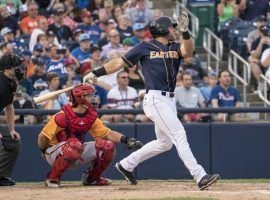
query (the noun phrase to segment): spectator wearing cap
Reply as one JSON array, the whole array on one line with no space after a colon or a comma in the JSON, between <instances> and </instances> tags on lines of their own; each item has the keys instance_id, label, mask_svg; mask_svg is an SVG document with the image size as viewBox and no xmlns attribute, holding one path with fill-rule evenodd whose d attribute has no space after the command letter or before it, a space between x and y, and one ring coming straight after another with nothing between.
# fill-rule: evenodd
<instances>
[{"instance_id":1,"label":"spectator wearing cap","mask_svg":"<svg viewBox=\"0 0 270 200\"><path fill-rule=\"evenodd\" d=\"M27 4L27 8L28 16L23 19L22 20L20 24L20 29L22 30L23 34L30 34L32 33L34 29L38 27L38 20L43 16L39 16L38 13L38 4L33 1L32 1Z\"/></svg>"},{"instance_id":2,"label":"spectator wearing cap","mask_svg":"<svg viewBox=\"0 0 270 200\"><path fill-rule=\"evenodd\" d=\"M38 58L38 59L34 61L34 65L32 77L31 75L29 78L31 81L32 82L34 91L33 96L38 96L41 91L46 89L48 85L47 86L46 79L46 69L45 62L42 58Z\"/></svg>"},{"instance_id":3,"label":"spectator wearing cap","mask_svg":"<svg viewBox=\"0 0 270 200\"><path fill-rule=\"evenodd\" d=\"M136 6L127 10L127 15L128 13L130 20L131 18L132 23L145 23L145 24L149 23L152 19L152 11L146 7L146 0L137 0L136 2Z\"/></svg>"},{"instance_id":4,"label":"spectator wearing cap","mask_svg":"<svg viewBox=\"0 0 270 200\"><path fill-rule=\"evenodd\" d=\"M134 25L133 23L133 32L134 36L131 37L131 39L133 46L134 46L145 40L145 28L143 24L139 23L135 23Z\"/></svg>"},{"instance_id":5,"label":"spectator wearing cap","mask_svg":"<svg viewBox=\"0 0 270 200\"><path fill-rule=\"evenodd\" d=\"M77 48L78 46L79 48L79 41L80 35L84 33L84 31L78 28L79 29L76 29L73 33L73 40L71 44L70 44L68 48L69 48L70 51L72 51L72 50Z\"/></svg>"},{"instance_id":6,"label":"spectator wearing cap","mask_svg":"<svg viewBox=\"0 0 270 200\"><path fill-rule=\"evenodd\" d=\"M256 24L256 29L248 33L247 40L246 42L248 51L250 54L252 42L256 40L256 39L260 37L260 28L265 25L266 25L266 21L267 21L266 17L263 15L259 15L261 16L257 17Z\"/></svg>"},{"instance_id":7,"label":"spectator wearing cap","mask_svg":"<svg viewBox=\"0 0 270 200\"><path fill-rule=\"evenodd\" d=\"M74 4L75 1L67 0L63 2L65 3L56 3L53 7L53 13L56 10L64 11L63 15L62 16L62 25L68 26L71 30L75 30L77 27L77 22L75 21L68 15L71 10L69 9L71 8L70 6ZM56 22L55 21L54 17L50 17L48 20L49 25L50 25ZM74 7L73 5L72 10Z\"/></svg>"},{"instance_id":8,"label":"spectator wearing cap","mask_svg":"<svg viewBox=\"0 0 270 200\"><path fill-rule=\"evenodd\" d=\"M20 54L23 50L24 45L20 41L16 41L14 38L14 35L12 31L9 27L4 27L1 31L0 33L2 38L3 38L3 41L6 42L10 43L13 47L13 52L17 54Z\"/></svg>"},{"instance_id":9,"label":"spectator wearing cap","mask_svg":"<svg viewBox=\"0 0 270 200\"><path fill-rule=\"evenodd\" d=\"M91 44L98 44L99 39L100 41L101 32L102 32L100 28L94 22L91 13L88 11L84 10L82 13L82 19L83 23L77 27L85 32L84 33L88 34L90 36L91 40Z\"/></svg>"},{"instance_id":10,"label":"spectator wearing cap","mask_svg":"<svg viewBox=\"0 0 270 200\"><path fill-rule=\"evenodd\" d=\"M127 52L134 46L132 40L131 42L131 38L125 38L122 43L123 47L123 52L126 53Z\"/></svg>"},{"instance_id":11,"label":"spectator wearing cap","mask_svg":"<svg viewBox=\"0 0 270 200\"><path fill-rule=\"evenodd\" d=\"M91 59L90 59L92 70L94 70L95 69L103 66L103 63L101 57L101 50L98 46L94 45L92 47L91 45L90 51L91 55Z\"/></svg>"},{"instance_id":12,"label":"spectator wearing cap","mask_svg":"<svg viewBox=\"0 0 270 200\"><path fill-rule=\"evenodd\" d=\"M27 9L27 5L23 4L19 7L19 21L20 21L26 17L28 16Z\"/></svg>"},{"instance_id":13,"label":"spectator wearing cap","mask_svg":"<svg viewBox=\"0 0 270 200\"><path fill-rule=\"evenodd\" d=\"M43 46L41 44L37 43L37 45L36 43L33 50L33 54L31 58L33 62L33 63L41 57L43 52Z\"/></svg>"},{"instance_id":14,"label":"spectator wearing cap","mask_svg":"<svg viewBox=\"0 0 270 200\"><path fill-rule=\"evenodd\" d=\"M117 20L118 24L117 29L120 35L120 38L122 42L125 38L128 38L132 36L133 35L133 31L131 26L129 26L129 19L128 15L124 14L124 15L119 16Z\"/></svg>"},{"instance_id":15,"label":"spectator wearing cap","mask_svg":"<svg viewBox=\"0 0 270 200\"><path fill-rule=\"evenodd\" d=\"M47 60L46 65L46 71L47 73L51 72L55 72L58 76L59 77L66 76L67 74L66 68L65 65L65 59L64 59L62 54L59 51L59 50L58 46L54 45L51 45L50 48L50 58Z\"/></svg>"},{"instance_id":16,"label":"spectator wearing cap","mask_svg":"<svg viewBox=\"0 0 270 200\"><path fill-rule=\"evenodd\" d=\"M20 36L20 30L17 19L13 16L10 15L8 11L6 6L3 4L1 4L0 7L0 17L1 19L0 30L4 27L9 27L12 31L15 36L18 37Z\"/></svg>"},{"instance_id":17,"label":"spectator wearing cap","mask_svg":"<svg viewBox=\"0 0 270 200\"><path fill-rule=\"evenodd\" d=\"M65 11L64 9L60 9L60 8L53 11L53 15L54 23L49 25L49 30L53 32L56 36L58 40L58 42L62 44L64 42L71 40L73 35L72 31L68 26L64 25L63 24L63 19Z\"/></svg>"},{"instance_id":18,"label":"spectator wearing cap","mask_svg":"<svg viewBox=\"0 0 270 200\"><path fill-rule=\"evenodd\" d=\"M106 60L108 57L107 58L108 53L112 51L113 50L117 51L122 54L123 52L123 46L120 42L120 35L118 31L116 30L111 30L108 35L109 41L109 43L103 46L102 49L101 55L102 59Z\"/></svg>"},{"instance_id":19,"label":"spectator wearing cap","mask_svg":"<svg viewBox=\"0 0 270 200\"><path fill-rule=\"evenodd\" d=\"M263 15L268 17L269 19L270 15L270 9L269 0L240 0L239 7L240 14L240 18L244 20L249 21L256 19L258 16Z\"/></svg>"},{"instance_id":20,"label":"spectator wearing cap","mask_svg":"<svg viewBox=\"0 0 270 200\"><path fill-rule=\"evenodd\" d=\"M91 44L89 35L87 34L81 34L79 38L79 42L80 46L72 51L71 53L73 57L75 57L79 63L83 63L85 60L90 59L91 54L90 53L90 44Z\"/></svg>"}]
</instances>

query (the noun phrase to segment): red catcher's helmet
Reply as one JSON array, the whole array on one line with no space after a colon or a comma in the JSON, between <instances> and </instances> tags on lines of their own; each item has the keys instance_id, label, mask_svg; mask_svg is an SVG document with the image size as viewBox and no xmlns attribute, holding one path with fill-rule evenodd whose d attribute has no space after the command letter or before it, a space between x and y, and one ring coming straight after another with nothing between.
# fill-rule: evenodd
<instances>
[{"instance_id":1,"label":"red catcher's helmet","mask_svg":"<svg viewBox=\"0 0 270 200\"><path fill-rule=\"evenodd\" d=\"M97 97L94 95L96 90L94 86L89 84L85 85L80 84L80 85L75 86L68 94L71 102L72 102L73 106L76 107L79 105L82 105L86 107L86 108L95 107L97 106ZM90 95L91 97L90 101L89 99L88 101L85 97L86 95Z\"/></svg>"}]
</instances>

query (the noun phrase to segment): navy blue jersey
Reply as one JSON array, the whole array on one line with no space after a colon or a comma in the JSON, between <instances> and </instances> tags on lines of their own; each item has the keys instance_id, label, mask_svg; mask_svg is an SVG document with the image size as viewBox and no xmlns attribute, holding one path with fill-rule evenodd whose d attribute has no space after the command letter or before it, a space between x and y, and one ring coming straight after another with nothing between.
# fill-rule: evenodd
<instances>
[{"instance_id":1,"label":"navy blue jersey","mask_svg":"<svg viewBox=\"0 0 270 200\"><path fill-rule=\"evenodd\" d=\"M127 64L130 68L131 67L136 64L140 61L142 67L142 71L145 78L145 84L146 90L159 90L173 92L175 88L176 80L176 76L179 70L179 66L182 58L183 58L180 52L180 43L175 43L164 45L153 38L152 40L143 42L139 44L126 53L122 58Z\"/></svg>"}]
</instances>

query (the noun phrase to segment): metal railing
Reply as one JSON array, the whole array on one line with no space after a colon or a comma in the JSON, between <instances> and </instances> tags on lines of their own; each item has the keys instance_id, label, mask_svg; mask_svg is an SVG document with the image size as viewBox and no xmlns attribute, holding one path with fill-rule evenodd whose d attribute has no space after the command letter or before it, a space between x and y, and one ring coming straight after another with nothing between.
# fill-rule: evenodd
<instances>
[{"instance_id":1,"label":"metal railing","mask_svg":"<svg viewBox=\"0 0 270 200\"><path fill-rule=\"evenodd\" d=\"M211 64L211 57L214 59L216 64L215 69L216 73L218 73L219 72L220 64L222 60L223 56L223 41L210 30L211 29L206 28L204 29L203 38L203 47L207 53L207 69L208 67L212 67Z\"/></svg>"},{"instance_id":2,"label":"metal railing","mask_svg":"<svg viewBox=\"0 0 270 200\"><path fill-rule=\"evenodd\" d=\"M250 65L247 61L234 51L232 50L231 49L229 53L228 64L228 68L230 72L233 76L234 82L234 87L237 87L237 81L239 81L243 86L243 100L244 106L247 106L247 86L249 85L250 81L251 73L251 69ZM238 72L239 67L242 67L242 77L239 73L239 70Z\"/></svg>"},{"instance_id":3,"label":"metal railing","mask_svg":"<svg viewBox=\"0 0 270 200\"><path fill-rule=\"evenodd\" d=\"M270 87L270 81L266 76L262 75L260 75L260 78L258 90L259 91L258 94L260 99L262 99L266 107L266 103L269 107L270 106L270 102L268 98L268 84Z\"/></svg>"},{"instance_id":4,"label":"metal railing","mask_svg":"<svg viewBox=\"0 0 270 200\"><path fill-rule=\"evenodd\" d=\"M186 8L186 5L177 1L176 0L176 4L174 9L173 10L173 18L178 19L179 16L182 10L185 10L188 14L190 16L191 30L189 30L190 33L194 39L194 40L198 37L199 33L199 20L191 11Z\"/></svg>"}]
</instances>

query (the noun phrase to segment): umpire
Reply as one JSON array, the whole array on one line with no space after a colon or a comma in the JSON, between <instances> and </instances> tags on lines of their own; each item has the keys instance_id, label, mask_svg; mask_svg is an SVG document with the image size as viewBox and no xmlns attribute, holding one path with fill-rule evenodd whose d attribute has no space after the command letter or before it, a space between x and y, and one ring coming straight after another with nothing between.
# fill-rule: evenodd
<instances>
[{"instance_id":1,"label":"umpire","mask_svg":"<svg viewBox=\"0 0 270 200\"><path fill-rule=\"evenodd\" d=\"M15 131L15 114L13 104L13 98L17 88L16 80L21 80L25 78L26 67L23 64L23 59L20 57L13 54L5 54L0 60L0 112L5 108L5 114L8 128L0 126L0 186L11 186L15 185L15 181L10 177L20 150L20 134Z\"/></svg>"}]
</instances>

